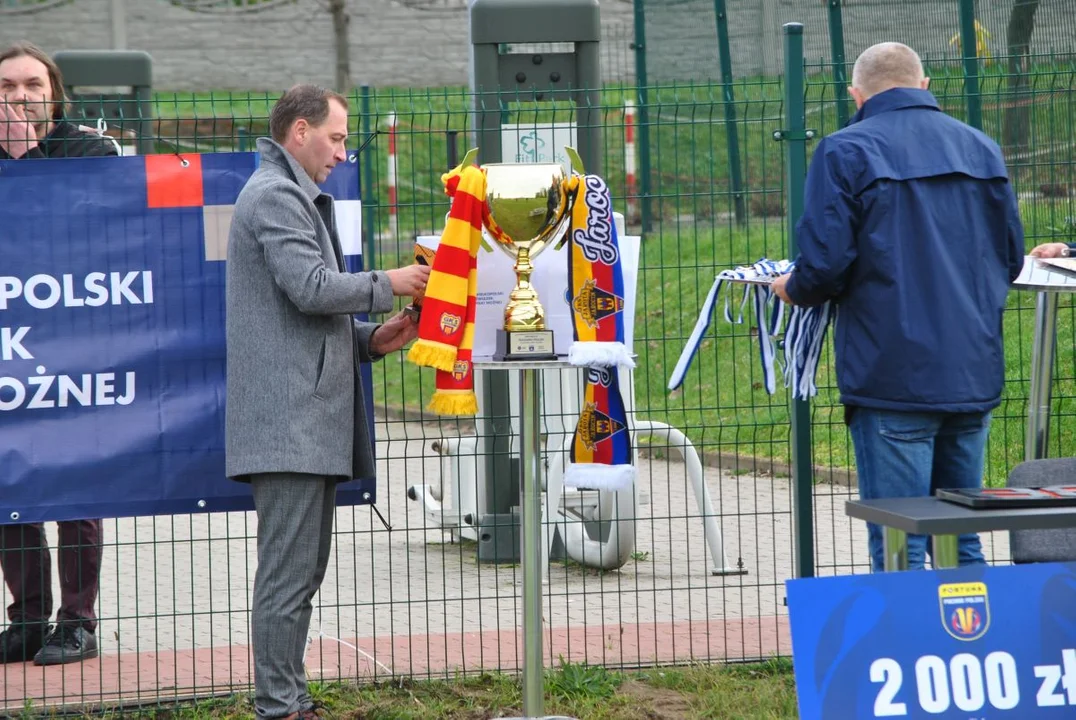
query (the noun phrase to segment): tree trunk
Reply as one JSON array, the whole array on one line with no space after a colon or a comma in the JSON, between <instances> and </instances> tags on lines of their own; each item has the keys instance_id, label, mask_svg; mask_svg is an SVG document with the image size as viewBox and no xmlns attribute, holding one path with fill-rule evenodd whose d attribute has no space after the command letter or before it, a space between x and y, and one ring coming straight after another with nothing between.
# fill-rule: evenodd
<instances>
[{"instance_id":1,"label":"tree trunk","mask_svg":"<svg viewBox=\"0 0 1076 720\"><path fill-rule=\"evenodd\" d=\"M336 59L335 66L335 83L337 91L347 95L351 88L349 44L349 17L347 11L347 0L330 0L329 5L333 23L335 54Z\"/></svg>"},{"instance_id":2,"label":"tree trunk","mask_svg":"<svg viewBox=\"0 0 1076 720\"><path fill-rule=\"evenodd\" d=\"M1008 101L1003 120L1003 147L1008 151L1016 151L1026 149L1029 144L1032 95L1029 76L1030 64L1030 43L1033 33L1035 13L1039 4L1039 0L1014 0L1007 31L1008 61L1008 75L1007 79Z\"/></svg>"}]
</instances>

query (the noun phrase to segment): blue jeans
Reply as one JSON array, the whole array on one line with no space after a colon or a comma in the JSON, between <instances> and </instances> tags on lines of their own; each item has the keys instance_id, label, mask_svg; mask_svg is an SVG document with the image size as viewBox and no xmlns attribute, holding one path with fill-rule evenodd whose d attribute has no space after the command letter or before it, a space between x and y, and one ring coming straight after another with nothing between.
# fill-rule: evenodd
<instances>
[{"instance_id":1,"label":"blue jeans","mask_svg":"<svg viewBox=\"0 0 1076 720\"><path fill-rule=\"evenodd\" d=\"M864 499L929 496L938 488L981 488L986 443L990 424L990 413L927 413L878 410L857 407L851 410L849 427L855 451L860 496ZM963 534L958 537L960 565L985 564L978 534ZM926 536L908 534L908 569L923 569L927 553L933 554ZM873 571L881 571L884 566L883 530L880 526L868 522L869 547Z\"/></svg>"}]
</instances>

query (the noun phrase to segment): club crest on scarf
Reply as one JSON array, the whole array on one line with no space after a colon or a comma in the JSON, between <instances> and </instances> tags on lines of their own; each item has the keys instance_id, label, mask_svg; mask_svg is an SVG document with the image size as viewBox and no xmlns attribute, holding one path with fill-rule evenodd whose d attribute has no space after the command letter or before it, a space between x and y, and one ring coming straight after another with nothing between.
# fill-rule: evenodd
<instances>
[{"instance_id":1,"label":"club crest on scarf","mask_svg":"<svg viewBox=\"0 0 1076 720\"><path fill-rule=\"evenodd\" d=\"M607 317L623 310L624 302L622 298L598 287L595 279L587 279L572 303L573 308L581 321L585 323L589 328L596 328L599 322Z\"/></svg>"},{"instance_id":2,"label":"club crest on scarf","mask_svg":"<svg viewBox=\"0 0 1076 720\"><path fill-rule=\"evenodd\" d=\"M580 440L586 449L594 451L599 443L603 442L624 429L624 425L601 412L594 403L588 403L580 414L578 433Z\"/></svg>"},{"instance_id":3,"label":"club crest on scarf","mask_svg":"<svg viewBox=\"0 0 1076 720\"><path fill-rule=\"evenodd\" d=\"M608 440L618 433L626 430L626 425L599 410L596 402L586 402L580 416L577 431L579 440L586 449L593 452L600 443ZM590 385L608 390L613 384L612 376L609 370L605 368L587 368L587 381Z\"/></svg>"},{"instance_id":4,"label":"club crest on scarf","mask_svg":"<svg viewBox=\"0 0 1076 720\"><path fill-rule=\"evenodd\" d=\"M460 316L444 312L440 318L440 327L442 332L446 335L453 335L459 328L462 320Z\"/></svg>"}]
</instances>

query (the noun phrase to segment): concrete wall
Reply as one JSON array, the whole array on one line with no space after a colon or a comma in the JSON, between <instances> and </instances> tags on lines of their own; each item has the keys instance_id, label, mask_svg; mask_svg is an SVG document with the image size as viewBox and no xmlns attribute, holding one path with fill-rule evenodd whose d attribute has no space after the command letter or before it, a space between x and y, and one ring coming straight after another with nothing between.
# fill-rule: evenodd
<instances>
[{"instance_id":1,"label":"concrete wall","mask_svg":"<svg viewBox=\"0 0 1076 720\"><path fill-rule=\"evenodd\" d=\"M736 78L779 75L783 67L782 24L795 21L804 24L804 54L808 65L831 61L827 3L823 0L726 0L733 71ZM927 58L959 58L959 46L950 44L950 39L959 32L959 0L843 0L842 10L846 60L852 63L859 53L871 45L886 40L905 42ZM648 78L650 82L720 79L714 0L646 0L646 37ZM1036 13L1032 47L1032 53L1076 53L1076 0L1041 0ZM991 56L1005 55L1007 26L1014 0L976 0L976 17L991 36L986 40Z\"/></svg>"},{"instance_id":2,"label":"concrete wall","mask_svg":"<svg viewBox=\"0 0 1076 720\"><path fill-rule=\"evenodd\" d=\"M155 86L165 90L217 89L278 90L301 80L332 84L334 65L332 25L325 0L267 0L267 9L258 11L198 12L182 7L184 0L54 0L41 12L14 12L25 0L0 0L0 45L27 37L51 51L62 49L102 49L120 45L149 51L155 58ZM352 76L356 84L414 87L466 85L468 81L467 0L349 0ZM781 25L792 20L805 24L805 54L809 63L828 61L830 53L826 3L821 0L727 0L734 73L738 78L781 73ZM714 0L645 0L649 81L715 79L719 77ZM948 41L959 29L958 0L844 0L844 31L849 62L868 45L884 39L901 40L934 57L956 57L956 49ZM603 77L607 81L634 81L632 0L601 0ZM1075 52L1076 44L1076 0L1040 0L1032 51ZM991 53L1004 55L1006 27L1013 0L977 0L977 15L991 34ZM207 4L212 0L186 0L190 4Z\"/></svg>"},{"instance_id":3,"label":"concrete wall","mask_svg":"<svg viewBox=\"0 0 1076 720\"><path fill-rule=\"evenodd\" d=\"M196 12L166 0L74 0L36 12L11 12L11 0L0 0L0 46L21 39L29 39L51 52L63 49L109 49L115 33L128 49L147 50L154 58L155 87L166 90L192 90L196 89L277 90L302 81L332 85L335 65L332 22L323 0L299 0L289 3L271 3L262 11ZM378 86L433 87L468 84L468 21L466 0L349 0L351 70L354 83ZM630 42L631 0L603 0L601 7L604 36ZM629 50L604 42L606 78L634 69L622 59ZM114 24L114 8L119 8L120 16Z\"/></svg>"}]
</instances>

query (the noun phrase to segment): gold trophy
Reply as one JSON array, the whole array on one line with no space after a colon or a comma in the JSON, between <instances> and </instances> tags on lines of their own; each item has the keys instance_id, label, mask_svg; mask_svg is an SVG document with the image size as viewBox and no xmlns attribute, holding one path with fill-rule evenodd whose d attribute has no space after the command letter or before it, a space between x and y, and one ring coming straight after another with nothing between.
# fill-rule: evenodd
<instances>
[{"instance_id":1,"label":"gold trophy","mask_svg":"<svg viewBox=\"0 0 1076 720\"><path fill-rule=\"evenodd\" d=\"M567 175L560 163L492 163L481 166L486 174L486 208L492 221L489 234L499 247L515 260L514 271L518 279L504 312L504 328L497 331L495 361L542 360L555 360L553 331L545 328L545 313L529 278L534 268L532 262L543 250L563 237L570 223L569 200L566 190Z\"/></svg>"}]
</instances>

